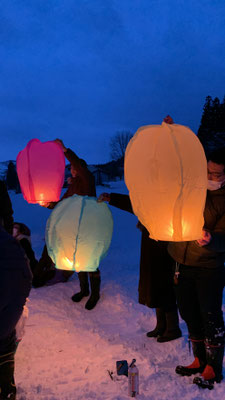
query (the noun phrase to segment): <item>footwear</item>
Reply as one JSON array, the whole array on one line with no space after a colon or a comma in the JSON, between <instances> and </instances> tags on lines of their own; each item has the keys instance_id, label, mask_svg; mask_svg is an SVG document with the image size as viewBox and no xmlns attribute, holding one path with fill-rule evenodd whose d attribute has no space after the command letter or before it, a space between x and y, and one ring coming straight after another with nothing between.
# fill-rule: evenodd
<instances>
[{"instance_id":1,"label":"footwear","mask_svg":"<svg viewBox=\"0 0 225 400\"><path fill-rule=\"evenodd\" d=\"M210 390L212 390L214 386L214 382L220 383L223 378L222 371L223 360L224 352L224 347L222 346L211 346L207 344L206 347L206 357L207 363L201 375L201 377L198 377L194 378L193 383L198 385L199 387L203 388L207 388Z\"/></svg>"},{"instance_id":2,"label":"footwear","mask_svg":"<svg viewBox=\"0 0 225 400\"><path fill-rule=\"evenodd\" d=\"M174 340L180 338L182 335L182 333L180 329L178 327L176 330L170 331L166 331L162 336L158 336L157 338L157 342L162 343Z\"/></svg>"},{"instance_id":3,"label":"footwear","mask_svg":"<svg viewBox=\"0 0 225 400\"><path fill-rule=\"evenodd\" d=\"M100 283L101 285L100 271L98 270L95 272L89 272L91 291L91 295L86 304L85 303L85 308L88 310L92 310L96 305L100 297Z\"/></svg>"},{"instance_id":4,"label":"footwear","mask_svg":"<svg viewBox=\"0 0 225 400\"><path fill-rule=\"evenodd\" d=\"M203 372L204 368L204 366L201 366L198 358L196 357L193 362L193 363L187 366L178 365L175 370L176 373L183 376L190 376L197 373L202 372Z\"/></svg>"},{"instance_id":5,"label":"footwear","mask_svg":"<svg viewBox=\"0 0 225 400\"><path fill-rule=\"evenodd\" d=\"M165 313L166 323L166 329L164 333L157 338L157 342L162 343L174 340L181 337L182 335L182 333L179 327L179 320L178 315L177 308L173 310Z\"/></svg>"},{"instance_id":6,"label":"footwear","mask_svg":"<svg viewBox=\"0 0 225 400\"><path fill-rule=\"evenodd\" d=\"M158 337L159 335L163 335L166 329L166 317L165 313L162 308L156 308L156 319L157 321L155 329L151 331L147 332L146 336L149 337Z\"/></svg>"},{"instance_id":7,"label":"footwear","mask_svg":"<svg viewBox=\"0 0 225 400\"><path fill-rule=\"evenodd\" d=\"M204 370L201 375L201 377L195 377L193 381L193 383L204 389L208 389L211 390L214 388L214 384L215 382L220 383L223 378L222 373L220 376L216 376L216 375L213 369L210 365L207 364Z\"/></svg>"},{"instance_id":8,"label":"footwear","mask_svg":"<svg viewBox=\"0 0 225 400\"><path fill-rule=\"evenodd\" d=\"M80 284L80 292L76 293L71 297L72 301L76 302L80 302L83 298L89 295L89 290L88 277L88 273L86 272L79 272L78 275L79 280Z\"/></svg>"},{"instance_id":9,"label":"footwear","mask_svg":"<svg viewBox=\"0 0 225 400\"><path fill-rule=\"evenodd\" d=\"M190 365L186 366L178 365L175 370L176 373L182 376L190 376L194 374L203 372L205 368L206 364L206 356L205 345L203 339L199 340L191 339L193 353L195 358L193 362Z\"/></svg>"},{"instance_id":10,"label":"footwear","mask_svg":"<svg viewBox=\"0 0 225 400\"><path fill-rule=\"evenodd\" d=\"M89 295L89 290L88 292L84 292L80 291L81 292L76 293L71 297L72 301L76 302L80 302L83 298Z\"/></svg>"}]
</instances>

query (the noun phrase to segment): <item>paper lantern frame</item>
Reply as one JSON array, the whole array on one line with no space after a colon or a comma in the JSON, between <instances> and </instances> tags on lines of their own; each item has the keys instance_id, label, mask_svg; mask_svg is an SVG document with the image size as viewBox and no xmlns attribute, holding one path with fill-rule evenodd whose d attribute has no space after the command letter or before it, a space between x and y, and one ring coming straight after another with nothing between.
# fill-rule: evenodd
<instances>
[{"instance_id":1,"label":"paper lantern frame","mask_svg":"<svg viewBox=\"0 0 225 400\"><path fill-rule=\"evenodd\" d=\"M113 229L113 220L111 212L106 203L98 203L95 197L74 195L58 203L52 212L46 224L46 242L48 253L55 265L57 269L92 272L96 271L101 261L107 254L111 241Z\"/></svg>"},{"instance_id":2,"label":"paper lantern frame","mask_svg":"<svg viewBox=\"0 0 225 400\"><path fill-rule=\"evenodd\" d=\"M198 138L189 128L179 125L162 123L162 125L152 125L141 127L130 141L126 149L124 174L134 212L140 221L150 233L150 237L156 240L173 241L186 241L195 240L201 238L204 222L203 213L205 204L207 185L207 163L203 148Z\"/></svg>"},{"instance_id":3,"label":"paper lantern frame","mask_svg":"<svg viewBox=\"0 0 225 400\"><path fill-rule=\"evenodd\" d=\"M41 205L47 202L55 202L59 201L62 187L63 187L65 175L65 157L60 145L52 141L42 143L39 139L32 139L22 151L18 154L16 162L17 168L17 172L23 197L28 203L39 204Z\"/></svg>"}]
</instances>

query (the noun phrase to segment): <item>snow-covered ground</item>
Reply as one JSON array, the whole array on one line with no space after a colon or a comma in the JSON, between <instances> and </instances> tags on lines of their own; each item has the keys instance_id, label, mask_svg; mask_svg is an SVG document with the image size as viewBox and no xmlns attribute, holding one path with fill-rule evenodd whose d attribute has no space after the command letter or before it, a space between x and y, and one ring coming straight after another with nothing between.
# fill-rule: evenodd
<instances>
[{"instance_id":1,"label":"snow-covered ground","mask_svg":"<svg viewBox=\"0 0 225 400\"><path fill-rule=\"evenodd\" d=\"M26 328L26 333L18 348L16 356L16 382L18 390L18 400L122 400L129 399L127 377L123 376L114 381L110 379L107 370L113 371L115 378L116 361L125 359L129 362L136 357L140 378L140 400L184 400L225 399L225 381L216 385L213 391L203 390L192 384L193 378L176 376L174 369L178 363L191 361L192 357L188 351L187 330L185 324L181 320L182 338L168 343L159 343L153 338L146 338L146 332L155 327L155 315L153 310L138 304L138 295L137 291L139 274L140 233L136 226L137 219L133 215L111 207L114 220L114 231L110 250L100 266L102 277L101 298L95 309L88 311L83 307L87 298L76 304L70 298L80 288L75 274L69 282L31 290L29 306L30 313ZM15 221L23 222L31 228L33 247L39 259L44 242L45 223L51 211L39 206L26 204L21 194L9 193L13 204ZM105 191L127 193L124 182L113 182L110 188L98 187L98 194Z\"/></svg>"}]
</instances>

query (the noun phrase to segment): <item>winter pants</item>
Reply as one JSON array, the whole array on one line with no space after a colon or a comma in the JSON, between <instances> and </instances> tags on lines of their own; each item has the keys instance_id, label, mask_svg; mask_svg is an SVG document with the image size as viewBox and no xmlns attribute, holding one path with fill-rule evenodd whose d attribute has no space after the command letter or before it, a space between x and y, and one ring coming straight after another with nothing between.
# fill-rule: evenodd
<instances>
[{"instance_id":1,"label":"winter pants","mask_svg":"<svg viewBox=\"0 0 225 400\"><path fill-rule=\"evenodd\" d=\"M224 346L224 323L222 309L222 299L224 283L225 270L224 266L216 268L208 268L180 265L178 283L175 288L177 297L178 306L181 316L187 324L189 335L191 339L204 340L210 346Z\"/></svg>"}]
</instances>

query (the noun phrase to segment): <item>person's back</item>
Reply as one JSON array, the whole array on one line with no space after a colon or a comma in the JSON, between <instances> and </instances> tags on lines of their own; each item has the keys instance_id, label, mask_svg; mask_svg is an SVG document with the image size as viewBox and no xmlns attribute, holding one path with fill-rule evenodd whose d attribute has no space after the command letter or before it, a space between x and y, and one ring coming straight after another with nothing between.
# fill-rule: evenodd
<instances>
[{"instance_id":1,"label":"person's back","mask_svg":"<svg viewBox=\"0 0 225 400\"><path fill-rule=\"evenodd\" d=\"M15 327L23 311L23 307L30 292L32 276L30 269L25 258L24 252L18 242L0 226L0 322L0 394L0 398L7 399L5 398L15 399L15 395L16 389L14 383L14 356L16 348L16 336Z\"/></svg>"}]
</instances>

